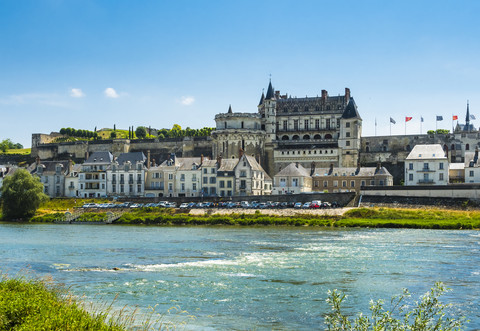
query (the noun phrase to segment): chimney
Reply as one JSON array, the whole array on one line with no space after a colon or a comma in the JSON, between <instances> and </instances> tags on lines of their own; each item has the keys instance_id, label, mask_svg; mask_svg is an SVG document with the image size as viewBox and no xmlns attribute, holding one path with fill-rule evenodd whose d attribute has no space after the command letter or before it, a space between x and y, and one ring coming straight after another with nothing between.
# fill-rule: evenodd
<instances>
[{"instance_id":1,"label":"chimney","mask_svg":"<svg viewBox=\"0 0 480 331\"><path fill-rule=\"evenodd\" d=\"M350 99L350 90L349 88L345 88L345 102L348 103Z\"/></svg>"},{"instance_id":2,"label":"chimney","mask_svg":"<svg viewBox=\"0 0 480 331\"><path fill-rule=\"evenodd\" d=\"M277 100L280 99L280 91L275 91L275 97Z\"/></svg>"},{"instance_id":3,"label":"chimney","mask_svg":"<svg viewBox=\"0 0 480 331\"><path fill-rule=\"evenodd\" d=\"M176 159L175 153L171 153L170 155L170 159L174 162L172 163L175 163L175 157Z\"/></svg>"},{"instance_id":4,"label":"chimney","mask_svg":"<svg viewBox=\"0 0 480 331\"><path fill-rule=\"evenodd\" d=\"M239 150L239 159L243 156L244 152L244 151L241 147Z\"/></svg>"},{"instance_id":5,"label":"chimney","mask_svg":"<svg viewBox=\"0 0 480 331\"><path fill-rule=\"evenodd\" d=\"M217 158L218 169L219 168L221 167L222 157L220 154Z\"/></svg>"},{"instance_id":6,"label":"chimney","mask_svg":"<svg viewBox=\"0 0 480 331\"><path fill-rule=\"evenodd\" d=\"M313 176L314 172L315 174L315 169L316 167L315 162L312 161L311 163L311 167L310 176Z\"/></svg>"},{"instance_id":7,"label":"chimney","mask_svg":"<svg viewBox=\"0 0 480 331\"><path fill-rule=\"evenodd\" d=\"M326 100L328 96L328 92L326 90L322 90L321 93L322 102L326 102Z\"/></svg>"},{"instance_id":8,"label":"chimney","mask_svg":"<svg viewBox=\"0 0 480 331\"><path fill-rule=\"evenodd\" d=\"M201 154L201 158L200 163L202 165L204 161L204 156L205 155Z\"/></svg>"},{"instance_id":9,"label":"chimney","mask_svg":"<svg viewBox=\"0 0 480 331\"><path fill-rule=\"evenodd\" d=\"M68 165L68 173L71 174L73 170L73 163L71 158L69 158Z\"/></svg>"},{"instance_id":10,"label":"chimney","mask_svg":"<svg viewBox=\"0 0 480 331\"><path fill-rule=\"evenodd\" d=\"M359 171L360 173L361 164L360 166L360 161L358 161L357 164L357 166L355 174L358 175Z\"/></svg>"},{"instance_id":11,"label":"chimney","mask_svg":"<svg viewBox=\"0 0 480 331\"><path fill-rule=\"evenodd\" d=\"M36 162L37 166L40 165L40 158L38 155L36 158Z\"/></svg>"},{"instance_id":12,"label":"chimney","mask_svg":"<svg viewBox=\"0 0 480 331\"><path fill-rule=\"evenodd\" d=\"M153 167L156 167L156 160L154 159L152 159L152 163Z\"/></svg>"},{"instance_id":13,"label":"chimney","mask_svg":"<svg viewBox=\"0 0 480 331\"><path fill-rule=\"evenodd\" d=\"M380 158L377 163L375 174L381 169L381 165Z\"/></svg>"},{"instance_id":14,"label":"chimney","mask_svg":"<svg viewBox=\"0 0 480 331\"><path fill-rule=\"evenodd\" d=\"M299 165L299 162L296 162L295 165L297 169Z\"/></svg>"},{"instance_id":15,"label":"chimney","mask_svg":"<svg viewBox=\"0 0 480 331\"><path fill-rule=\"evenodd\" d=\"M88 160L89 156L89 154L88 149L85 154L85 160Z\"/></svg>"},{"instance_id":16,"label":"chimney","mask_svg":"<svg viewBox=\"0 0 480 331\"><path fill-rule=\"evenodd\" d=\"M151 151L149 150L147 150L147 169L150 169L151 161L150 162L151 155Z\"/></svg>"}]
</instances>

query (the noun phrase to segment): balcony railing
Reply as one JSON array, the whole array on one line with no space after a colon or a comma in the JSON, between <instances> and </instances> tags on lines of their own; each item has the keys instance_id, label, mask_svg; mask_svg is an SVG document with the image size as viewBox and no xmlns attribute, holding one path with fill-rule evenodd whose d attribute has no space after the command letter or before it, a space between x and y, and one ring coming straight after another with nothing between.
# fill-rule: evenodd
<instances>
[{"instance_id":1,"label":"balcony railing","mask_svg":"<svg viewBox=\"0 0 480 331\"><path fill-rule=\"evenodd\" d=\"M430 168L425 167L419 170L416 171L418 172L432 172L436 171Z\"/></svg>"},{"instance_id":2,"label":"balcony railing","mask_svg":"<svg viewBox=\"0 0 480 331\"><path fill-rule=\"evenodd\" d=\"M418 179L418 184L433 184L434 182L434 180L432 179L420 179L419 181Z\"/></svg>"}]
</instances>

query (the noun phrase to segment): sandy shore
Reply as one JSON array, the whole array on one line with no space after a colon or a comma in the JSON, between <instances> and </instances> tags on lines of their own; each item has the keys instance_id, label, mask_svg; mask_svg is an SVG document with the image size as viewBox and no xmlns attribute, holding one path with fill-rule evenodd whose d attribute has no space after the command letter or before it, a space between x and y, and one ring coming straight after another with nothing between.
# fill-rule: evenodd
<instances>
[{"instance_id":1,"label":"sandy shore","mask_svg":"<svg viewBox=\"0 0 480 331\"><path fill-rule=\"evenodd\" d=\"M265 209L259 210L261 214L265 215L276 216L285 216L308 215L316 215L320 216L329 215L333 216L342 215L347 211L352 209L350 206L345 208L321 209L294 209L290 208L286 209ZM213 215L226 215L234 213L237 214L255 214L256 209L246 209L242 208L230 209L208 208L210 209L191 209L189 213L191 215L206 215L204 214Z\"/></svg>"}]
</instances>

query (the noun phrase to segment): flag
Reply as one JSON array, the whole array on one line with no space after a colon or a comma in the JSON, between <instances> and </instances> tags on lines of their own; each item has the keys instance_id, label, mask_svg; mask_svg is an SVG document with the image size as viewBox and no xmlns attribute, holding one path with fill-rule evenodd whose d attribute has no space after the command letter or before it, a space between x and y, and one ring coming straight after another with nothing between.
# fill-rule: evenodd
<instances>
[{"instance_id":1,"label":"flag","mask_svg":"<svg viewBox=\"0 0 480 331\"><path fill-rule=\"evenodd\" d=\"M476 117L474 115L470 115L470 119L472 120L476 120Z\"/></svg>"},{"instance_id":2,"label":"flag","mask_svg":"<svg viewBox=\"0 0 480 331\"><path fill-rule=\"evenodd\" d=\"M443 121L443 116L438 116L437 114L436 119L436 121Z\"/></svg>"},{"instance_id":3,"label":"flag","mask_svg":"<svg viewBox=\"0 0 480 331\"><path fill-rule=\"evenodd\" d=\"M451 120L458 120L458 116L457 115L453 115L453 119Z\"/></svg>"},{"instance_id":4,"label":"flag","mask_svg":"<svg viewBox=\"0 0 480 331\"><path fill-rule=\"evenodd\" d=\"M411 120L412 120L413 117L405 117L405 122L407 122Z\"/></svg>"},{"instance_id":5,"label":"flag","mask_svg":"<svg viewBox=\"0 0 480 331\"><path fill-rule=\"evenodd\" d=\"M396 121L392 118L390 116L390 123L396 124Z\"/></svg>"},{"instance_id":6,"label":"flag","mask_svg":"<svg viewBox=\"0 0 480 331\"><path fill-rule=\"evenodd\" d=\"M422 115L421 120L421 122L424 122L424 119Z\"/></svg>"}]
</instances>

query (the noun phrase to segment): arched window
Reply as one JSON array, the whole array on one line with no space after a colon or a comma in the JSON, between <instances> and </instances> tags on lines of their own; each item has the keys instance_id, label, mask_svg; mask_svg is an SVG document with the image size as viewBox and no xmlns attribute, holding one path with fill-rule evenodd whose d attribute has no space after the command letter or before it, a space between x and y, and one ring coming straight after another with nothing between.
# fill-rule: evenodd
<instances>
[{"instance_id":1,"label":"arched window","mask_svg":"<svg viewBox=\"0 0 480 331\"><path fill-rule=\"evenodd\" d=\"M294 112L298 112L298 108L296 105L293 110Z\"/></svg>"},{"instance_id":2,"label":"arched window","mask_svg":"<svg viewBox=\"0 0 480 331\"><path fill-rule=\"evenodd\" d=\"M327 111L331 110L331 106L329 105L327 105L326 108Z\"/></svg>"},{"instance_id":3,"label":"arched window","mask_svg":"<svg viewBox=\"0 0 480 331\"><path fill-rule=\"evenodd\" d=\"M310 138L310 136L308 135L304 135L303 138L305 140L309 140Z\"/></svg>"},{"instance_id":4,"label":"arched window","mask_svg":"<svg viewBox=\"0 0 480 331\"><path fill-rule=\"evenodd\" d=\"M332 139L332 135L330 134L326 134L325 137L325 139Z\"/></svg>"},{"instance_id":5,"label":"arched window","mask_svg":"<svg viewBox=\"0 0 480 331\"><path fill-rule=\"evenodd\" d=\"M465 147L465 150L469 150L470 148L469 149L469 144L467 143Z\"/></svg>"},{"instance_id":6,"label":"arched window","mask_svg":"<svg viewBox=\"0 0 480 331\"><path fill-rule=\"evenodd\" d=\"M309 110L308 106L307 105L304 109L305 112L308 112Z\"/></svg>"},{"instance_id":7,"label":"arched window","mask_svg":"<svg viewBox=\"0 0 480 331\"><path fill-rule=\"evenodd\" d=\"M369 146L366 146L366 151L367 153L371 151L370 150Z\"/></svg>"},{"instance_id":8,"label":"arched window","mask_svg":"<svg viewBox=\"0 0 480 331\"><path fill-rule=\"evenodd\" d=\"M282 140L289 140L289 136L288 135L284 135L283 137L282 135Z\"/></svg>"},{"instance_id":9,"label":"arched window","mask_svg":"<svg viewBox=\"0 0 480 331\"><path fill-rule=\"evenodd\" d=\"M321 139L321 136L318 134L314 136L314 139Z\"/></svg>"},{"instance_id":10,"label":"arched window","mask_svg":"<svg viewBox=\"0 0 480 331\"><path fill-rule=\"evenodd\" d=\"M298 140L299 138L299 136L298 135L294 135L292 138L292 140Z\"/></svg>"}]
</instances>

